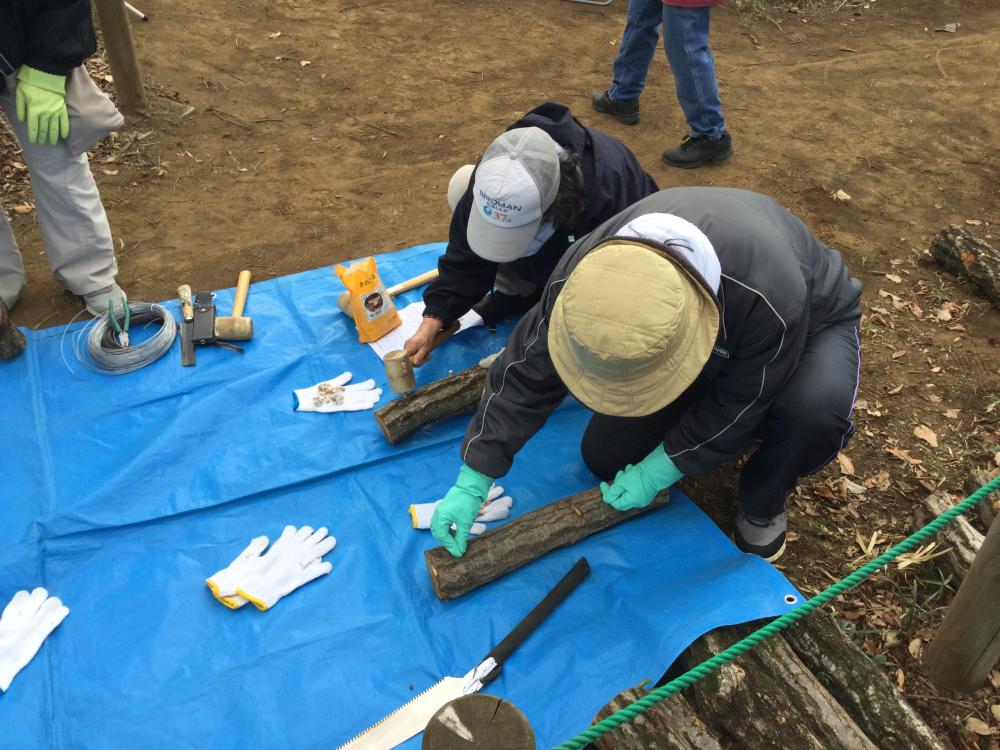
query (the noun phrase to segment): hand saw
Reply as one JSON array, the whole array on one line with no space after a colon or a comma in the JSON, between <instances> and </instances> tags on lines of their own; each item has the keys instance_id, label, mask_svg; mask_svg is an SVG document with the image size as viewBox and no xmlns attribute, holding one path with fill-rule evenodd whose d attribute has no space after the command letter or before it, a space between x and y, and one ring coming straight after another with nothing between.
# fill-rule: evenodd
<instances>
[{"instance_id":1,"label":"hand saw","mask_svg":"<svg viewBox=\"0 0 1000 750\"><path fill-rule=\"evenodd\" d=\"M424 730L429 721L442 706L463 695L477 692L498 677L507 658L576 587L589 575L590 569L586 558L581 557L575 565L509 634L474 668L462 677L446 677L341 746L337 750L390 750Z\"/></svg>"}]
</instances>

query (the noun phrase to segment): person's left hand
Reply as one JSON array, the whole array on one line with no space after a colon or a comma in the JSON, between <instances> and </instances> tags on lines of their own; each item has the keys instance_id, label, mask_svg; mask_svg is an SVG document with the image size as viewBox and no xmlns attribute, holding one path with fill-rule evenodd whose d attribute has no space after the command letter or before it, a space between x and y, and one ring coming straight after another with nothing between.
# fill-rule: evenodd
<instances>
[{"instance_id":1,"label":"person's left hand","mask_svg":"<svg viewBox=\"0 0 1000 750\"><path fill-rule=\"evenodd\" d=\"M60 137L67 138L70 131L68 112L65 99L66 76L50 74L24 65L19 70L17 76L18 83L15 94L17 119L27 124L29 143L34 144L56 144Z\"/></svg>"},{"instance_id":2,"label":"person's left hand","mask_svg":"<svg viewBox=\"0 0 1000 750\"><path fill-rule=\"evenodd\" d=\"M630 464L618 472L611 484L602 481L600 485L604 501L619 511L626 511L647 506L654 498L659 491L667 488L684 476L667 455L661 443L637 465Z\"/></svg>"}]
</instances>

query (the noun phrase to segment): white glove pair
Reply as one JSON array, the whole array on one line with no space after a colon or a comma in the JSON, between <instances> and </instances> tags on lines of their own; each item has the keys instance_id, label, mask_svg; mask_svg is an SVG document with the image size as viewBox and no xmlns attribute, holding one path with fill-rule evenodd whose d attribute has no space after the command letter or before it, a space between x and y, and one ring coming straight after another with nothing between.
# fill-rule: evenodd
<instances>
[{"instance_id":1,"label":"white glove pair","mask_svg":"<svg viewBox=\"0 0 1000 750\"><path fill-rule=\"evenodd\" d=\"M6 692L15 676L26 666L38 651L47 637L70 612L57 597L49 597L46 589L39 587L30 593L25 590L18 591L6 607L0 617L0 692Z\"/></svg>"},{"instance_id":2,"label":"white glove pair","mask_svg":"<svg viewBox=\"0 0 1000 750\"><path fill-rule=\"evenodd\" d=\"M376 382L372 379L346 386L353 376L349 371L334 378L317 384L308 388L294 390L296 411L310 411L326 413L345 411L354 411L370 409L381 399L382 390L374 387Z\"/></svg>"},{"instance_id":3,"label":"white glove pair","mask_svg":"<svg viewBox=\"0 0 1000 750\"><path fill-rule=\"evenodd\" d=\"M486 500L483 504L469 533L471 535L479 535L485 533L487 529L484 523L502 520L509 516L513 501L510 496L504 496L504 487L495 485L490 490ZM414 529L429 529L432 516L436 507L441 500L435 502L409 505L409 510Z\"/></svg>"},{"instance_id":4,"label":"white glove pair","mask_svg":"<svg viewBox=\"0 0 1000 750\"><path fill-rule=\"evenodd\" d=\"M262 611L269 609L283 597L303 585L331 571L333 566L321 558L335 547L336 541L325 527L315 531L306 525L298 529L292 526L286 526L278 540L264 553L269 541L266 536L255 537L243 552L227 567L210 576L206 582L216 599L233 610L241 607L249 601Z\"/></svg>"}]
</instances>

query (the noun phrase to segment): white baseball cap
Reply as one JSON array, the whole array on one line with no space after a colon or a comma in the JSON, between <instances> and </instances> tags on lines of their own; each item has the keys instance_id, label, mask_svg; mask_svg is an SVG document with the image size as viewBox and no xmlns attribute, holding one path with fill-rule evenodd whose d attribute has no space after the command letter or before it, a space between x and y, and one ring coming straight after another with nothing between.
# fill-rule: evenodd
<instances>
[{"instance_id":1,"label":"white baseball cap","mask_svg":"<svg viewBox=\"0 0 1000 750\"><path fill-rule=\"evenodd\" d=\"M544 213L554 201L559 187L560 169L557 143L545 132L536 126L507 131L492 142L485 152L475 173L473 208L467 228L467 238L470 248L480 257L495 262L509 262L521 256L530 246L540 227Z\"/></svg>"}]
</instances>

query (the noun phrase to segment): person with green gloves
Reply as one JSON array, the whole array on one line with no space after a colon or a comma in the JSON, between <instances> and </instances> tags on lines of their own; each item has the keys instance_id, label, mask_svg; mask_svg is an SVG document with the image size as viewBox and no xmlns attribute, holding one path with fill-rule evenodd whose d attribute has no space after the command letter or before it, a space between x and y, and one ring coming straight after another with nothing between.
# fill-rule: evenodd
<instances>
[{"instance_id":1,"label":"person with green gloves","mask_svg":"<svg viewBox=\"0 0 1000 750\"><path fill-rule=\"evenodd\" d=\"M89 0L0 0L0 104L22 149L28 167L47 258L54 276L94 315L107 314L109 301L121 306L126 296L116 282L117 267L109 224L85 152L124 122L120 113L89 77L82 63L97 50ZM25 269L5 212L0 212L0 298L10 309L19 299L26 281Z\"/></svg>"},{"instance_id":2,"label":"person with green gloves","mask_svg":"<svg viewBox=\"0 0 1000 750\"><path fill-rule=\"evenodd\" d=\"M681 187L664 190L644 198L574 243L554 270L538 304L523 317L489 372L480 404L465 436L458 480L436 508L430 527L437 540L457 557L466 551L467 533L493 481L508 472L517 453L569 393L594 412L580 443L583 461L599 479L604 501L620 511L643 507L683 477L706 474L756 448L739 473L739 507L732 530L733 541L742 550L774 561L784 550L787 524L786 497L800 478L821 469L843 449L854 430L851 417L860 371L860 282L852 278L840 254L821 243L800 220L766 196L732 188Z\"/></svg>"}]
</instances>

